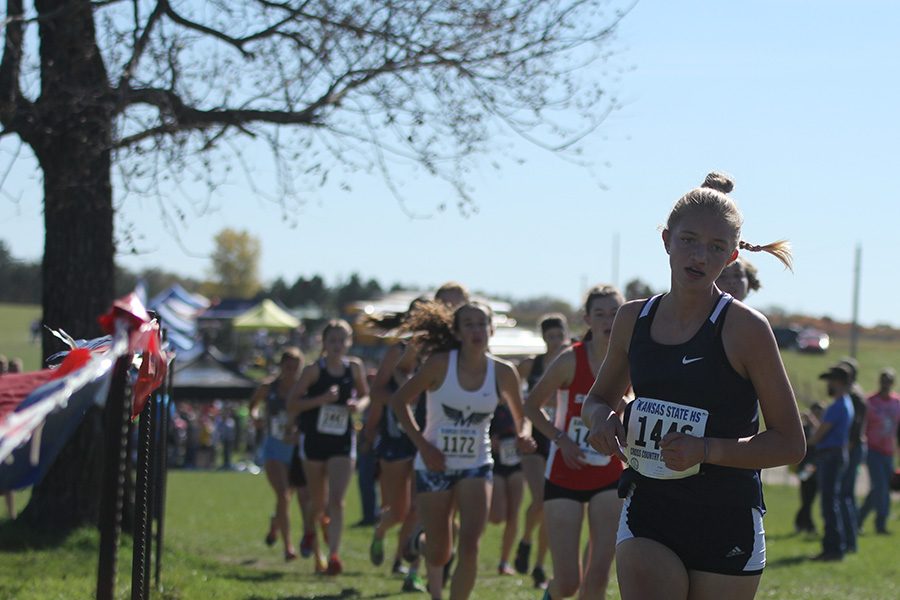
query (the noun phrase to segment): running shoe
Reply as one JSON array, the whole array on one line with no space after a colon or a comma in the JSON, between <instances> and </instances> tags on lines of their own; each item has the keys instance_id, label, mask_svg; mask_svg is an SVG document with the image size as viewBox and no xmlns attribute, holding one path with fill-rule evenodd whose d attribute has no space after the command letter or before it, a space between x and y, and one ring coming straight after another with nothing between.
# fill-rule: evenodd
<instances>
[{"instance_id":1,"label":"running shoe","mask_svg":"<svg viewBox=\"0 0 900 600\"><path fill-rule=\"evenodd\" d=\"M422 577L416 572L410 572L404 579L402 587L402 592L418 592L427 593L427 587Z\"/></svg>"},{"instance_id":2,"label":"running shoe","mask_svg":"<svg viewBox=\"0 0 900 600\"><path fill-rule=\"evenodd\" d=\"M408 575L409 570L404 564L403 566L401 559L395 558L392 566L391 573L394 575Z\"/></svg>"},{"instance_id":3,"label":"running shoe","mask_svg":"<svg viewBox=\"0 0 900 600\"><path fill-rule=\"evenodd\" d=\"M317 574L323 575L327 573L328 568L328 564L325 559L322 555L317 553L315 556L315 560L314 571Z\"/></svg>"},{"instance_id":4,"label":"running shoe","mask_svg":"<svg viewBox=\"0 0 900 600\"><path fill-rule=\"evenodd\" d=\"M326 571L326 575L333 576L340 575L343 571L342 564L338 556L335 554L330 557Z\"/></svg>"},{"instance_id":5,"label":"running shoe","mask_svg":"<svg viewBox=\"0 0 900 600\"><path fill-rule=\"evenodd\" d=\"M269 530L265 538L265 544L271 547L276 543L277 539L277 534L275 526L275 517L271 515Z\"/></svg>"},{"instance_id":6,"label":"running shoe","mask_svg":"<svg viewBox=\"0 0 900 600\"><path fill-rule=\"evenodd\" d=\"M507 562L504 561L499 563L498 568L498 575L504 576L516 574L516 570L511 567Z\"/></svg>"},{"instance_id":7,"label":"running shoe","mask_svg":"<svg viewBox=\"0 0 900 600\"><path fill-rule=\"evenodd\" d=\"M523 540L518 544L514 561L515 570L520 574L525 574L528 572L528 568L531 545Z\"/></svg>"},{"instance_id":8,"label":"running shoe","mask_svg":"<svg viewBox=\"0 0 900 600\"><path fill-rule=\"evenodd\" d=\"M453 564L455 560L456 556L455 549L451 554L449 561L445 565L443 569L443 584L446 588L446 586L451 574Z\"/></svg>"},{"instance_id":9,"label":"running shoe","mask_svg":"<svg viewBox=\"0 0 900 600\"><path fill-rule=\"evenodd\" d=\"M285 562L289 562L294 560L298 558L298 555L292 550L289 550L285 551L284 556Z\"/></svg>"},{"instance_id":10,"label":"running shoe","mask_svg":"<svg viewBox=\"0 0 900 600\"><path fill-rule=\"evenodd\" d=\"M373 565L380 566L384 560L384 542L383 538L380 539L373 536L369 549L370 559Z\"/></svg>"},{"instance_id":11,"label":"running shoe","mask_svg":"<svg viewBox=\"0 0 900 600\"><path fill-rule=\"evenodd\" d=\"M543 567L539 566L535 566L531 573L532 579L533 577L534 587L540 589L547 589L547 577Z\"/></svg>"},{"instance_id":12,"label":"running shoe","mask_svg":"<svg viewBox=\"0 0 900 600\"><path fill-rule=\"evenodd\" d=\"M421 536L425 529L420 525L419 525L405 542L403 549L403 559L406 561L411 563L420 557L420 548Z\"/></svg>"},{"instance_id":13,"label":"running shoe","mask_svg":"<svg viewBox=\"0 0 900 600\"><path fill-rule=\"evenodd\" d=\"M303 536L299 545L300 555L304 558L308 558L312 554L315 538L315 532L306 532Z\"/></svg>"}]
</instances>

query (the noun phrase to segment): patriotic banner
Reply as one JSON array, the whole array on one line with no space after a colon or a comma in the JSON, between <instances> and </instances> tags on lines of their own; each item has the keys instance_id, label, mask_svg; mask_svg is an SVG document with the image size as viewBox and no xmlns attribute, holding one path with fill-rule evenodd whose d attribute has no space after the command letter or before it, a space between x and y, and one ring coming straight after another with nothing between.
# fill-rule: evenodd
<instances>
[{"instance_id":1,"label":"patriotic banner","mask_svg":"<svg viewBox=\"0 0 900 600\"><path fill-rule=\"evenodd\" d=\"M40 481L76 429L91 405L105 405L114 364L118 358L127 354L140 355L133 379L134 389L132 412L133 418L140 413L149 396L164 380L169 356L162 348L158 323L152 320L134 293L115 302L111 311L99 319L104 329L113 335L95 340L72 340L63 333L57 336L69 340L71 351L59 354L65 358L58 368L18 375L0 376L0 490L20 489Z\"/></svg>"},{"instance_id":2,"label":"patriotic banner","mask_svg":"<svg viewBox=\"0 0 900 600\"><path fill-rule=\"evenodd\" d=\"M127 336L124 330L106 353L91 356L84 365L35 389L0 424L0 489L18 489L32 485L41 479L80 423L87 410L94 404L105 402L113 366L117 358L128 351ZM82 360L83 354L70 353L74 360Z\"/></svg>"}]
</instances>

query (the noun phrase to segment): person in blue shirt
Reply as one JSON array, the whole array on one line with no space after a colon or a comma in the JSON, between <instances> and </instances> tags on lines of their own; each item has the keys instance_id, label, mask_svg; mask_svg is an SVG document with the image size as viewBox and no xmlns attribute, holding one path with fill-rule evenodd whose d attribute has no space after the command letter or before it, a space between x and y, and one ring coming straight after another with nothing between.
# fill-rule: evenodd
<instances>
[{"instance_id":1,"label":"person in blue shirt","mask_svg":"<svg viewBox=\"0 0 900 600\"><path fill-rule=\"evenodd\" d=\"M826 410L822 420L809 440L809 445L816 447L816 460L824 525L824 533L822 551L814 560L829 561L840 561L848 550L847 533L852 525L848 508L841 494L841 481L848 462L848 445L850 429L855 411L849 394L852 378L851 370L844 364L838 363L819 376L827 385L827 393L834 400Z\"/></svg>"}]
</instances>

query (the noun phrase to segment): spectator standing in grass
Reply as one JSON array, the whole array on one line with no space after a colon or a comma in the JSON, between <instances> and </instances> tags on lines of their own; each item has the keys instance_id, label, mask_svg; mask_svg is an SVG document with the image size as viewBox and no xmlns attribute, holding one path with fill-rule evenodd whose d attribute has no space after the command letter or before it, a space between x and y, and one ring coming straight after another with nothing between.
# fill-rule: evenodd
<instances>
[{"instance_id":1,"label":"spectator standing in grass","mask_svg":"<svg viewBox=\"0 0 900 600\"><path fill-rule=\"evenodd\" d=\"M815 498L818 492L818 480L815 462L815 447L808 443L805 457L797 466L801 504L795 517L795 530L799 533L816 534L816 529L812 516L812 509ZM821 422L824 408L817 402L811 405L810 409L801 416L805 438L809 440L817 424Z\"/></svg>"},{"instance_id":2,"label":"spectator standing in grass","mask_svg":"<svg viewBox=\"0 0 900 600\"><path fill-rule=\"evenodd\" d=\"M865 414L867 409L865 399L866 393L857 381L858 369L858 363L856 359L851 357L844 357L839 361L846 366L850 373L850 385L848 393L853 405L854 412L848 436L847 459L847 465L841 483L841 496L844 507L847 548L847 552L855 552L857 548L857 533L859 518L859 506L855 497L856 483L860 467L866 458L866 443L863 436L864 432Z\"/></svg>"},{"instance_id":3,"label":"spectator standing in grass","mask_svg":"<svg viewBox=\"0 0 900 600\"><path fill-rule=\"evenodd\" d=\"M832 561L842 560L849 548L847 534L850 527L855 528L856 523L848 523L851 517L847 504L843 500L841 490L848 459L848 445L850 428L853 420L854 409L849 394L851 383L850 369L843 363L838 363L819 376L827 385L827 391L832 401L809 441L816 449L816 465L819 483L824 530L821 553L813 560Z\"/></svg>"},{"instance_id":4,"label":"spectator standing in grass","mask_svg":"<svg viewBox=\"0 0 900 600\"><path fill-rule=\"evenodd\" d=\"M879 377L879 391L868 397L865 424L865 432L868 446L867 465L870 478L871 488L860 510L859 519L860 530L869 512L875 510L875 530L877 534L888 534L887 524L890 508L890 482L894 472L894 457L896 450L896 439L900 422L900 395L892 391L895 382L896 374L893 368L883 368Z\"/></svg>"}]
</instances>

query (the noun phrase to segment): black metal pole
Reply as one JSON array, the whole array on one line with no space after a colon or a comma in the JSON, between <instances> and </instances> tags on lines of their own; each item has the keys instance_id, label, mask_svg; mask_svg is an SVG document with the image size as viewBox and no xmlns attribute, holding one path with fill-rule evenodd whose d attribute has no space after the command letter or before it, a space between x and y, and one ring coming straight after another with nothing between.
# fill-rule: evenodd
<instances>
[{"instance_id":1,"label":"black metal pole","mask_svg":"<svg viewBox=\"0 0 900 600\"><path fill-rule=\"evenodd\" d=\"M150 424L150 448L148 468L148 487L147 526L145 530L145 540L146 550L144 564L143 597L149 600L150 596L151 568L153 541L153 524L156 512L157 491L158 481L156 475L159 449L160 445L158 434L159 422L158 407L161 391L157 389L148 400L147 408L152 416Z\"/></svg>"},{"instance_id":2,"label":"black metal pole","mask_svg":"<svg viewBox=\"0 0 900 600\"><path fill-rule=\"evenodd\" d=\"M115 364L104 414L105 446L105 463L102 485L99 523L100 537L97 586L96 595L97 600L112 600L115 596L117 554L121 524L121 515L126 455L126 440L131 404L131 390L127 383L127 375L131 362L131 356L126 354L118 359Z\"/></svg>"},{"instance_id":3,"label":"black metal pole","mask_svg":"<svg viewBox=\"0 0 900 600\"><path fill-rule=\"evenodd\" d=\"M175 360L171 360L168 364L165 393L162 397L159 426L160 446L157 459L155 463L157 480L155 510L157 520L155 553L155 588L160 589L160 577L162 562L162 552L163 548L168 462L168 440L170 403L174 403L173 392L173 373Z\"/></svg>"},{"instance_id":4,"label":"black metal pole","mask_svg":"<svg viewBox=\"0 0 900 600\"><path fill-rule=\"evenodd\" d=\"M153 405L148 400L140 414L138 442L138 460L136 468L135 505L133 539L131 600L145 600L145 583L148 577L147 568L147 561L149 549L148 540L150 490L149 488Z\"/></svg>"}]
</instances>

